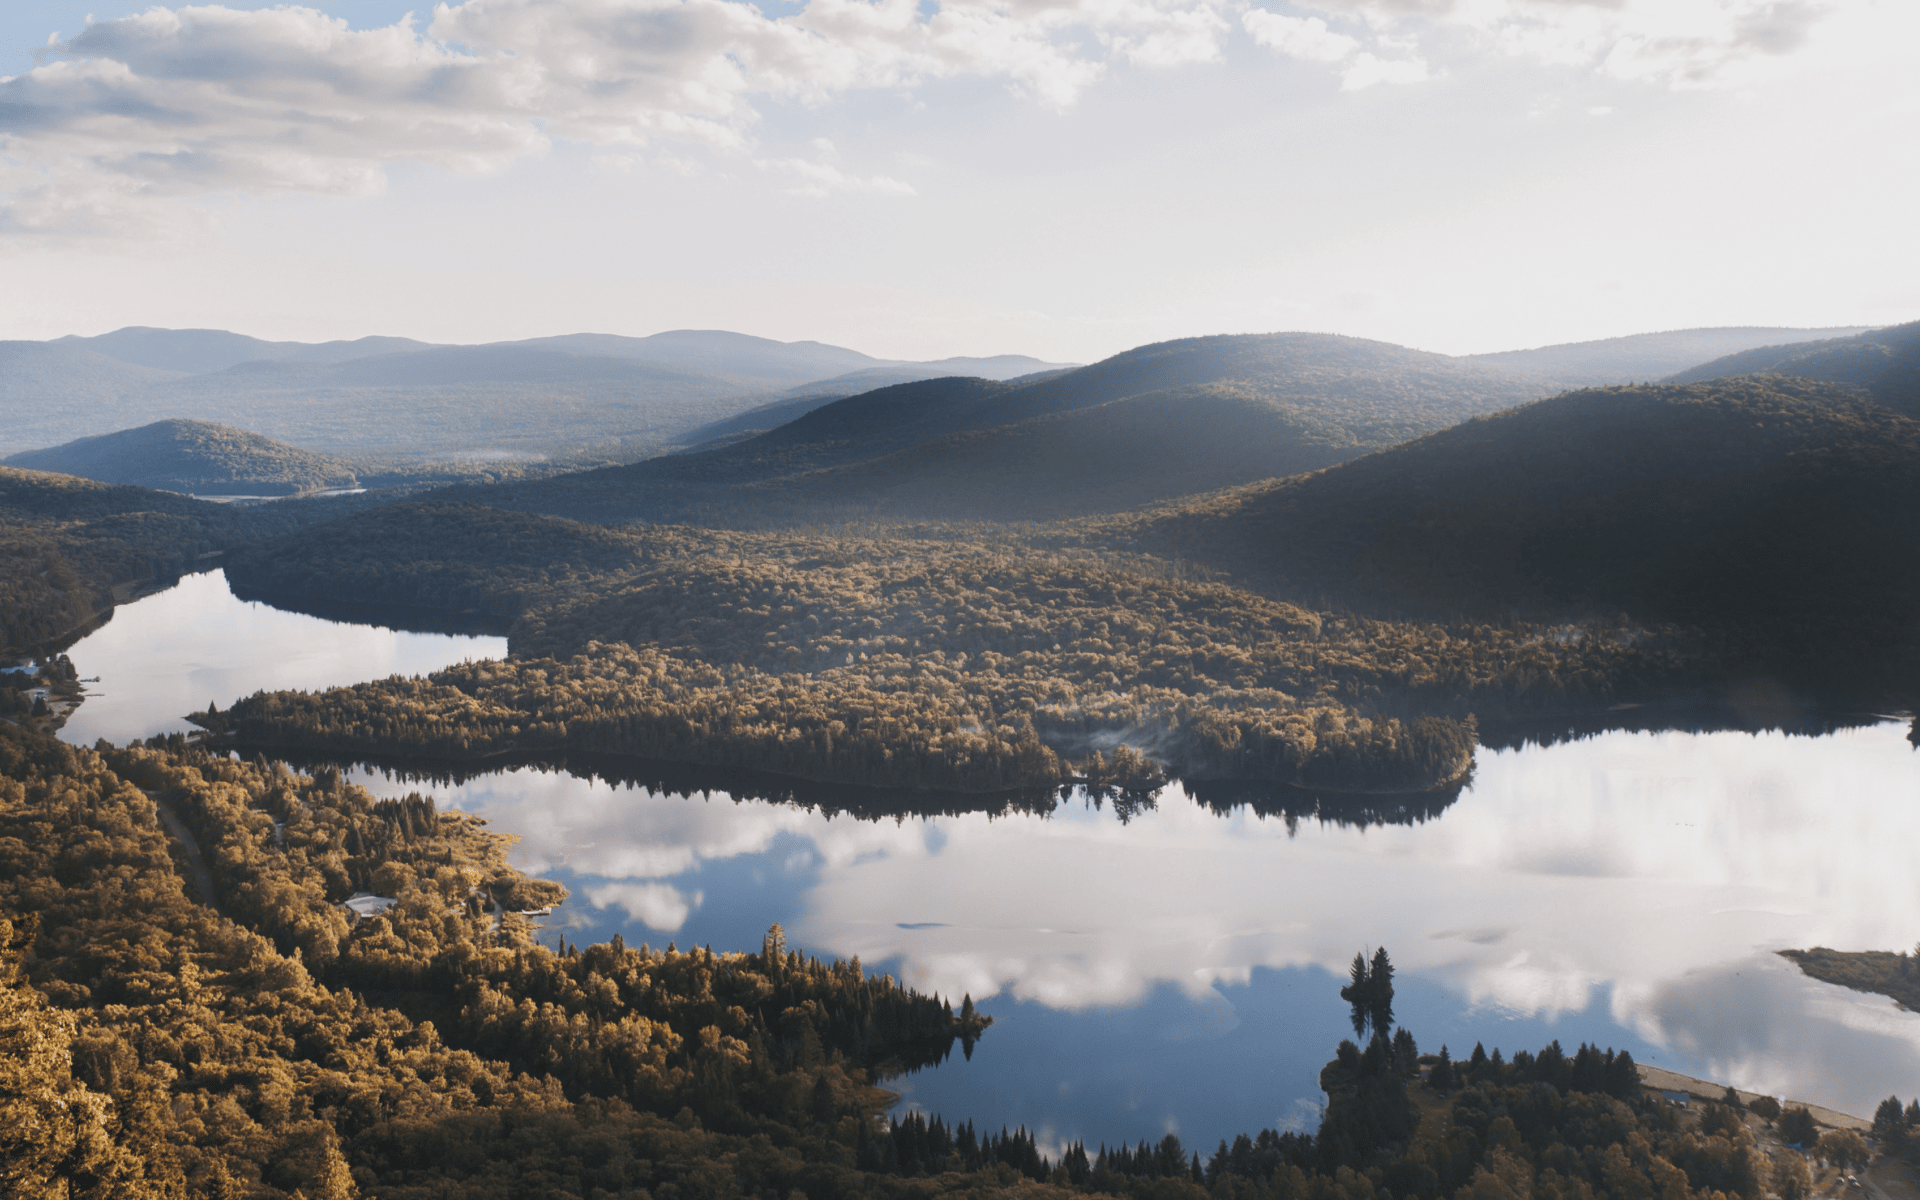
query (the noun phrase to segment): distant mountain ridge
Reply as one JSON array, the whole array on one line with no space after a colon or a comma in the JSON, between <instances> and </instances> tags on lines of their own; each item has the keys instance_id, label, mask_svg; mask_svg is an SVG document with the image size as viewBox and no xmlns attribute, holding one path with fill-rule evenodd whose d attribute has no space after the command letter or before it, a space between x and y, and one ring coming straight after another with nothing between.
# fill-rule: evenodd
<instances>
[{"instance_id":1,"label":"distant mountain ridge","mask_svg":"<svg viewBox=\"0 0 1920 1200\"><path fill-rule=\"evenodd\" d=\"M429 344L401 337L366 337L350 341L333 341L324 343L272 342L222 330L200 329L176 330L135 326L92 337L68 335L47 344L87 350L118 361L188 374L203 374L251 361L343 362L355 358L429 348Z\"/></svg>"},{"instance_id":2,"label":"distant mountain ridge","mask_svg":"<svg viewBox=\"0 0 1920 1200\"><path fill-rule=\"evenodd\" d=\"M775 429L716 449L540 481L456 492L474 502L600 521L691 519L756 523L873 517L1039 519L1106 511L1328 465L1539 396L1535 380L1439 355L1341 335L1285 333L1183 339L1136 348L1093 365L1020 383L956 377L900 384L822 405Z\"/></svg>"},{"instance_id":3,"label":"distant mountain ridge","mask_svg":"<svg viewBox=\"0 0 1920 1200\"><path fill-rule=\"evenodd\" d=\"M816 342L785 342L716 330L674 330L643 337L584 333L460 347L381 336L315 344L270 341L225 331L131 327L103 335L0 346L0 455L180 418L228 425L336 458L448 463L456 460L633 462L692 447L717 454L641 473L645 487L680 488L669 504L614 502L600 480L593 511L643 513L711 511L713 487L758 484L784 473L849 467L837 477L783 487L775 506L945 513L1026 509L1036 514L1105 510L1127 498L1098 472L1146 460L1102 434L1111 464L1066 450L1051 466L1056 482L1000 475L1008 486L988 503L967 499L931 449L914 456L929 472L924 487L887 473L906 466L850 468L949 435L1000 428L1148 394L1191 389L1192 426L1172 428L1162 456L1180 454L1183 483L1230 486L1247 478L1255 446L1267 446L1272 471L1308 469L1412 437L1468 415L1532 399L1578 383L1654 378L1717 355L1824 331L1769 329L1691 330L1456 359L1330 335L1239 335L1156 343L1080 368L1012 355L906 363ZM818 423L758 440L845 397L877 396L821 420L840 427L817 446ZM991 397L931 381L961 376L1012 385ZM1147 407L1126 406L1108 415L1152 427ZM1362 345L1400 357L1369 367L1355 357ZM1042 443L1067 437L1068 422L1029 430ZM1130 493L1142 503L1166 488L1141 476ZM969 437L964 453L994 457L993 439ZM1231 427L1248 440L1234 446L1207 442ZM1268 425L1254 430L1250 400L1266 405ZM998 458L1036 461L1031 447Z\"/></svg>"},{"instance_id":4,"label":"distant mountain ridge","mask_svg":"<svg viewBox=\"0 0 1920 1200\"><path fill-rule=\"evenodd\" d=\"M1810 334L1839 339L1867 332L1867 325L1816 329L1777 327L1718 327L1665 331L1583 342L1466 356L1467 361L1530 374L1568 389L1657 381L1713 358L1787 341L1807 341Z\"/></svg>"},{"instance_id":5,"label":"distant mountain ridge","mask_svg":"<svg viewBox=\"0 0 1920 1200\"><path fill-rule=\"evenodd\" d=\"M268 341L226 331L130 327L94 337L65 337L48 343L0 342L0 453L53 445L178 417L247 428L283 441L337 453L446 457L465 454L539 455L593 448L606 457L640 458L683 444L687 432L802 389L823 399L869 389L873 379L830 380L877 370L891 380L953 374L959 359L918 365L815 342L783 342L720 330L678 330L642 337L584 333L460 347L383 336L316 344ZM964 361L981 372L1012 375L1058 366L1020 355Z\"/></svg>"}]
</instances>

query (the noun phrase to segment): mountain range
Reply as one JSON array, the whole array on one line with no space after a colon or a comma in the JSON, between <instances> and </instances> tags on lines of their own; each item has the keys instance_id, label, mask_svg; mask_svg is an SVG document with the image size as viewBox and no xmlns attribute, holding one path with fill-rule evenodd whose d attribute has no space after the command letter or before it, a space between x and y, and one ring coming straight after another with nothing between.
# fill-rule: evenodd
<instances>
[{"instance_id":1,"label":"mountain range","mask_svg":"<svg viewBox=\"0 0 1920 1200\"><path fill-rule=\"evenodd\" d=\"M320 452L433 458L466 455L524 458L596 446L633 459L684 444L687 432L809 387L807 395L828 398L870 389L876 377L892 381L965 372L993 377L1018 376L1065 366L1017 355L923 363L889 360L815 342L786 343L722 331L674 331L641 338L585 334L466 346L444 346L385 336L316 344L265 341L225 331L130 328L92 338L68 337L49 342L0 342L0 452L19 452L179 417L232 425Z\"/></svg>"},{"instance_id":2,"label":"mountain range","mask_svg":"<svg viewBox=\"0 0 1920 1200\"><path fill-rule=\"evenodd\" d=\"M1677 353L1779 336L1777 329L1667 333L1501 356L1458 358L1339 335L1292 333L1191 338L1139 347L1083 368L1022 380L936 379L884 388L814 407L765 432L737 429L702 451L539 480L457 490L449 494L477 503L600 521L687 521L754 526L882 519L1048 520L1122 511L1174 498L1329 467L1559 390L1566 375L1607 363L1640 376L1669 366Z\"/></svg>"},{"instance_id":3,"label":"mountain range","mask_svg":"<svg viewBox=\"0 0 1920 1200\"><path fill-rule=\"evenodd\" d=\"M1691 354L1743 347L1714 361L1735 368L1813 354L1880 353L1879 333L1776 344L1769 339L1812 331L1746 328L1670 332L1492 355L1453 357L1338 335L1296 333L1190 338L1135 348L1084 368L1061 367L1015 356L886 364L844 348L691 330L637 339L589 334L455 348L379 338L316 345L266 342L220 331L124 330L97 338L11 344L47 380L63 355L85 357L78 381L103 394L132 382L144 400L222 401L251 420L247 429L174 419L10 457L8 464L185 491L275 494L332 485L355 474L375 487L473 480L447 498L597 521L688 521L757 526L881 519L1049 520L1116 512L1336 465L1560 390L1569 378L1652 374ZM505 447L534 424L550 443L615 410L636 423L643 412L657 422L679 415L677 439L691 450L593 470L404 471L390 463L404 436L400 422ZM370 421L387 433L388 464L338 449L343 428ZM316 437L298 447L260 434L291 407ZM715 395L726 388L783 386L756 405ZM714 422L686 424L702 403L735 410ZM635 454L588 453L604 462Z\"/></svg>"}]
</instances>

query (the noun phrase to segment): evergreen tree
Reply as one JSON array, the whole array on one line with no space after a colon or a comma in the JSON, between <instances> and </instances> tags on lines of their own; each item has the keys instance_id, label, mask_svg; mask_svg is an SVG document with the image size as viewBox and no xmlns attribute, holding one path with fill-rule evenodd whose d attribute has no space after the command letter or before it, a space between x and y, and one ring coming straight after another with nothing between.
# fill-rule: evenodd
<instances>
[{"instance_id":1,"label":"evergreen tree","mask_svg":"<svg viewBox=\"0 0 1920 1200\"><path fill-rule=\"evenodd\" d=\"M1907 1124L1898 1096L1890 1096L1879 1104L1874 1116L1871 1129L1872 1135L1885 1148L1893 1147L1904 1134Z\"/></svg>"},{"instance_id":2,"label":"evergreen tree","mask_svg":"<svg viewBox=\"0 0 1920 1200\"><path fill-rule=\"evenodd\" d=\"M1366 982L1367 1007L1373 1028L1382 1033L1392 1028L1394 1019L1392 1003L1394 995L1393 980L1394 971L1387 951L1382 947L1376 950Z\"/></svg>"},{"instance_id":3,"label":"evergreen tree","mask_svg":"<svg viewBox=\"0 0 1920 1200\"><path fill-rule=\"evenodd\" d=\"M1370 968L1365 952L1357 952L1350 967L1350 984L1342 988L1340 994L1351 1006L1351 1022L1356 1036L1365 1036L1372 1015Z\"/></svg>"},{"instance_id":4,"label":"evergreen tree","mask_svg":"<svg viewBox=\"0 0 1920 1200\"><path fill-rule=\"evenodd\" d=\"M1410 1031L1403 1027L1396 1030L1392 1042L1394 1067L1399 1074L1410 1077L1418 1075L1418 1050L1416 1042Z\"/></svg>"}]
</instances>

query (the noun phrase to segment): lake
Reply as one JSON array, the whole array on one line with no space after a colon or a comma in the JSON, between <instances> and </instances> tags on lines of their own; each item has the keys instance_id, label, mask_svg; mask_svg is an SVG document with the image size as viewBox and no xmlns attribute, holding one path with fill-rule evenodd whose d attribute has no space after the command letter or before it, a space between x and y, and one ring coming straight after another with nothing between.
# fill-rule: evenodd
<instances>
[{"instance_id":1,"label":"lake","mask_svg":"<svg viewBox=\"0 0 1920 1200\"><path fill-rule=\"evenodd\" d=\"M1920 1090L1920 1014L1806 978L1772 951L1786 947L1903 948L1919 936L1920 763L1902 721L1884 720L1821 735L1613 731L1557 745L1481 751L1469 786L1405 823L1359 824L1264 815L1169 787L1152 806L1123 813L1078 796L1045 813L1010 811L863 820L797 804L733 799L725 790L638 786L584 772L520 766L441 785L362 765L353 776L383 796L419 790L519 837L514 865L566 883L574 896L544 924L543 937L753 948L776 920L807 953L851 957L955 1001L969 993L996 1022L971 1055L891 1082L907 1105L982 1124L1027 1124L1045 1144L1155 1139L1171 1129L1202 1151L1238 1131L1316 1126L1319 1070L1349 1026L1337 989L1355 951L1385 944L1398 967L1396 1013L1427 1051L1598 1042L1667 1068L1866 1115L1885 1095ZM504 654L504 639L415 633L304 616L234 599L216 572L128 606L69 651L81 675L103 678L62 736L83 744L185 728L178 715L264 687L320 687Z\"/></svg>"}]
</instances>

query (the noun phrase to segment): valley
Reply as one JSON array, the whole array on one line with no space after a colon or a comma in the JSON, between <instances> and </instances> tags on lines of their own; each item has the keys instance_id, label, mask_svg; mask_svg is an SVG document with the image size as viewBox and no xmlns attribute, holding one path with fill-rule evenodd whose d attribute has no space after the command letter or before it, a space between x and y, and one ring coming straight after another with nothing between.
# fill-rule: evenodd
<instances>
[{"instance_id":1,"label":"valley","mask_svg":"<svg viewBox=\"0 0 1920 1200\"><path fill-rule=\"evenodd\" d=\"M1906 877L1920 548L1897 517L1920 500L1920 340L1907 328L1702 330L1462 359L1318 333L1180 339L1077 368L1009 357L898 364L824 346L698 333L438 348L388 339L318 346L147 330L34 345L89 360L69 374L153 418L19 450L0 467L0 643L79 701L69 713L0 713L9 998L31 985L67 1016L70 1103L103 1103L91 1168L129 1188L426 1197L472 1181L692 1196L717 1163L746 1190L825 1197L1007 1191L1154 1197L1764 1194L1798 1157L1777 1118L1667 1101L1636 1063L1862 1114L1920 1074L1920 1029L1872 991L1920 914ZM177 811L204 852L224 919L194 905L147 792ZM1389 943L1398 969L1380 1020L1338 1002L1347 958ZM1869 1130L1886 1162L1920 1147L1920 1110ZM482 459L452 429L482 429L525 457Z\"/></svg>"}]
</instances>

